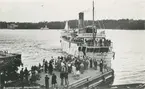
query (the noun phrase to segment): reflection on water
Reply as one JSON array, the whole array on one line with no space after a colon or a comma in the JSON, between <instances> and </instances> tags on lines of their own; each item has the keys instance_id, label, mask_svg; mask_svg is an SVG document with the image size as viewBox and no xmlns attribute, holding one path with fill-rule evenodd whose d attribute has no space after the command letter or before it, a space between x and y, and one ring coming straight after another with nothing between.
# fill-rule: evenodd
<instances>
[{"instance_id":1,"label":"reflection on water","mask_svg":"<svg viewBox=\"0 0 145 89\"><path fill-rule=\"evenodd\" d=\"M115 60L112 61L112 67L115 71L115 76L114 85L118 84L139 83L145 83L145 45L144 47L145 43L145 31L122 31L117 30L113 31L110 30L106 32L108 38L112 40L113 42L114 51L116 52ZM0 49L3 50L8 50L11 52L21 53L22 55L22 61L24 62L24 66L26 66L30 68L31 65L38 65L38 63L42 62L43 59L49 60L51 56L54 56L61 55L60 40L60 31L56 30L29 30L31 31L25 30L0 30Z\"/></svg>"}]
</instances>

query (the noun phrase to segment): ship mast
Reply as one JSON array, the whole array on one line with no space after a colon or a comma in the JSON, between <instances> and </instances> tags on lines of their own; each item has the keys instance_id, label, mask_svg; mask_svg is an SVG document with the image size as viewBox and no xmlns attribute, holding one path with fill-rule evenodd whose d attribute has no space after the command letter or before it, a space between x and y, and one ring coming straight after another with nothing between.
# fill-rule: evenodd
<instances>
[{"instance_id":1,"label":"ship mast","mask_svg":"<svg viewBox=\"0 0 145 89\"><path fill-rule=\"evenodd\" d=\"M94 15L94 0L93 2L93 9L92 10L93 14L92 12L93 18L93 28L92 26L93 30L93 43L95 47L95 28Z\"/></svg>"},{"instance_id":2,"label":"ship mast","mask_svg":"<svg viewBox=\"0 0 145 89\"><path fill-rule=\"evenodd\" d=\"M93 12L92 10L93 14L92 13L93 16L93 29L94 27L94 0L93 3Z\"/></svg>"}]
</instances>

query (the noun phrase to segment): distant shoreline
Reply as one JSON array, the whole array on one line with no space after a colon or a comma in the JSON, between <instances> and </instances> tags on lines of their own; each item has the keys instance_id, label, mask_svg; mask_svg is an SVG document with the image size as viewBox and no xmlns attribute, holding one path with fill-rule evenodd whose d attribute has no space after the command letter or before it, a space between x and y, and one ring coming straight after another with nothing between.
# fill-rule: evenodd
<instances>
[{"instance_id":1,"label":"distant shoreline","mask_svg":"<svg viewBox=\"0 0 145 89\"><path fill-rule=\"evenodd\" d=\"M139 30L137 31L141 30L145 30L145 29L97 29L100 30L129 30L136 31ZM41 30L44 31L41 29L1 29L0 27L0 30ZM49 29L45 31L54 30L55 30L59 31L64 29Z\"/></svg>"},{"instance_id":2,"label":"distant shoreline","mask_svg":"<svg viewBox=\"0 0 145 89\"><path fill-rule=\"evenodd\" d=\"M145 28L145 20L141 20L125 19L121 19L117 20L101 20L95 21L95 24L98 29L111 29L115 30L113 29L129 30L144 30ZM65 25L65 21L59 21L49 22L46 21L42 22L35 23L31 22L0 22L0 29L40 29L45 27L46 25L49 29L47 30L54 29L64 29ZM69 20L68 23L70 27L71 28L73 29L78 28L78 20ZM85 26L90 25L92 25L92 21L90 20L85 20L84 23ZM45 30L47 29L42 29Z\"/></svg>"}]
</instances>

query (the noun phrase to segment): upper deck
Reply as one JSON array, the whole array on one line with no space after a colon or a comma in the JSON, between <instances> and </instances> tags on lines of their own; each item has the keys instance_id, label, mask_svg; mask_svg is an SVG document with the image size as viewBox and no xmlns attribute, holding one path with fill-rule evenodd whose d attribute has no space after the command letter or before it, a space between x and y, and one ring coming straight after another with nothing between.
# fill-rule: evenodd
<instances>
[{"instance_id":1,"label":"upper deck","mask_svg":"<svg viewBox=\"0 0 145 89\"><path fill-rule=\"evenodd\" d=\"M99 38L105 38L106 37L105 32L106 31L97 32L97 31L96 27L90 26L88 26L82 29L79 29L78 33L77 34L78 37L85 38L90 38L94 37Z\"/></svg>"},{"instance_id":2,"label":"upper deck","mask_svg":"<svg viewBox=\"0 0 145 89\"><path fill-rule=\"evenodd\" d=\"M88 26L86 27L81 29L77 29L73 30L75 29L68 30L64 30L61 32L61 36L72 37L85 38L90 38L94 37L99 38L105 38L106 37L105 32L106 31L101 31L97 32L97 30L94 26L94 29L92 26Z\"/></svg>"}]
</instances>

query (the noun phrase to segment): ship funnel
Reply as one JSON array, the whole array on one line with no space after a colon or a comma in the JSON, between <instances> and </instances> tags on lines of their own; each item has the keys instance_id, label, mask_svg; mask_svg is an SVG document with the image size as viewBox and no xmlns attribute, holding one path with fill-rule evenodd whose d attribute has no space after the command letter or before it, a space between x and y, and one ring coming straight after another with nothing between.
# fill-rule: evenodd
<instances>
[{"instance_id":1,"label":"ship funnel","mask_svg":"<svg viewBox=\"0 0 145 89\"><path fill-rule=\"evenodd\" d=\"M84 13L82 12L80 12L79 15L78 27L80 28L84 28Z\"/></svg>"}]
</instances>

